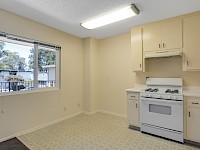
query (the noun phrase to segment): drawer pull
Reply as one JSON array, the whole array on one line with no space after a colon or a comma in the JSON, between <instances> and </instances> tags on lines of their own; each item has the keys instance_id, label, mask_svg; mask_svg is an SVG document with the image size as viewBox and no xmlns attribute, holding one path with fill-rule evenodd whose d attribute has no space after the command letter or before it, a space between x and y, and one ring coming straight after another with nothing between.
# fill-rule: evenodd
<instances>
[{"instance_id":1,"label":"drawer pull","mask_svg":"<svg viewBox=\"0 0 200 150\"><path fill-rule=\"evenodd\" d=\"M163 43L163 48L165 48L165 43Z\"/></svg>"},{"instance_id":2,"label":"drawer pull","mask_svg":"<svg viewBox=\"0 0 200 150\"><path fill-rule=\"evenodd\" d=\"M192 102L192 104L200 104L197 102Z\"/></svg>"},{"instance_id":3,"label":"drawer pull","mask_svg":"<svg viewBox=\"0 0 200 150\"><path fill-rule=\"evenodd\" d=\"M135 96L131 96L131 98L135 98Z\"/></svg>"}]
</instances>

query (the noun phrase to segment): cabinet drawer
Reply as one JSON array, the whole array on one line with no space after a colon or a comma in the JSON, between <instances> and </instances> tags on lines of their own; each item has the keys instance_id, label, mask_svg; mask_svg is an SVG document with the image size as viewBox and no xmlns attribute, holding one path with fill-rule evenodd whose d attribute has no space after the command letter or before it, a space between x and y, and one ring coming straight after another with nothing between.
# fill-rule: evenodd
<instances>
[{"instance_id":1,"label":"cabinet drawer","mask_svg":"<svg viewBox=\"0 0 200 150\"><path fill-rule=\"evenodd\" d=\"M139 100L139 93L131 93L127 94L128 99L131 100Z\"/></svg>"},{"instance_id":2,"label":"cabinet drawer","mask_svg":"<svg viewBox=\"0 0 200 150\"><path fill-rule=\"evenodd\" d=\"M188 100L187 101L187 107L199 107L200 109L200 98L194 98L196 97L192 98Z\"/></svg>"}]
</instances>

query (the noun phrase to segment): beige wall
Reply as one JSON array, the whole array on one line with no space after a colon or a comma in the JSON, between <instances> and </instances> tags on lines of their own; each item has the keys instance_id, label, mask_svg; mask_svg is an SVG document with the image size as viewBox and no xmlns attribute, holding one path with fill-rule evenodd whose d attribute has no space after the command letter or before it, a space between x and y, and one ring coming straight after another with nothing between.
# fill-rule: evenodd
<instances>
[{"instance_id":1,"label":"beige wall","mask_svg":"<svg viewBox=\"0 0 200 150\"><path fill-rule=\"evenodd\" d=\"M146 73L140 72L135 73L131 71L131 60L130 53L131 55L130 46L130 33L121 35L101 40L99 42L99 67L100 93L100 98L99 105L100 109L120 114L126 115L127 108L126 107L126 96L125 89L133 87L135 83L140 84L145 84L146 77L182 77L184 82L184 86L200 86L200 72L182 72L182 58L177 56L177 57L164 58L154 59L150 59L146 60Z\"/></svg>"},{"instance_id":2,"label":"beige wall","mask_svg":"<svg viewBox=\"0 0 200 150\"><path fill-rule=\"evenodd\" d=\"M135 83L134 78L135 74L131 72L131 66L130 45L130 34L128 33L129 34L125 34L118 36L117 36L110 38L99 40L99 85L100 89L99 106L101 110L112 112L120 114L126 115L126 94L125 89L128 88L133 87L134 83Z\"/></svg>"},{"instance_id":3,"label":"beige wall","mask_svg":"<svg viewBox=\"0 0 200 150\"><path fill-rule=\"evenodd\" d=\"M91 113L92 113L98 110L98 99L99 95L98 84L98 40L93 38L86 38L84 39L83 40L83 102L84 100L83 107L83 111L85 111Z\"/></svg>"},{"instance_id":4,"label":"beige wall","mask_svg":"<svg viewBox=\"0 0 200 150\"><path fill-rule=\"evenodd\" d=\"M24 18L7 12L0 9L0 31L21 36L28 38L39 40L50 43L55 44L61 45L62 48L61 53L61 90L58 91L44 92L11 96L0 97L0 108L5 110L4 114L0 112L0 139L4 138L9 136L46 123L77 113L82 111L82 57L82 50L83 46L82 39L62 32L46 26ZM64 111L64 107L66 107L66 111ZM81 106L77 107L79 103Z\"/></svg>"}]
</instances>

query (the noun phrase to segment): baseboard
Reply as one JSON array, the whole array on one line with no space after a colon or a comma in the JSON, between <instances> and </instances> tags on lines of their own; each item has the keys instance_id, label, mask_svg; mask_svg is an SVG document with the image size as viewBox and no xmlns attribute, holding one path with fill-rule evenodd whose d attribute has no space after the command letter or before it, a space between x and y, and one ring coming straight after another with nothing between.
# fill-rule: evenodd
<instances>
[{"instance_id":1,"label":"baseboard","mask_svg":"<svg viewBox=\"0 0 200 150\"><path fill-rule=\"evenodd\" d=\"M127 118L127 116L122 114L115 113L103 110L98 110L91 112L83 111L83 114L92 115L98 113L98 112L111 115L120 117Z\"/></svg>"},{"instance_id":2,"label":"baseboard","mask_svg":"<svg viewBox=\"0 0 200 150\"><path fill-rule=\"evenodd\" d=\"M96 114L98 111L89 112L85 111L81 112L84 114L91 115Z\"/></svg>"},{"instance_id":3,"label":"baseboard","mask_svg":"<svg viewBox=\"0 0 200 150\"><path fill-rule=\"evenodd\" d=\"M30 129L17 133L6 137L0 139L0 142L2 142L10 139L16 137L29 133L37 130L48 126L59 122L65 120L76 116L84 112L81 112L83 111L73 114L70 115L56 120L52 121L48 123L43 124L36 127L34 127Z\"/></svg>"},{"instance_id":4,"label":"baseboard","mask_svg":"<svg viewBox=\"0 0 200 150\"><path fill-rule=\"evenodd\" d=\"M127 118L127 116L122 114L120 114L108 111L100 110L96 111L99 112L111 115L120 117Z\"/></svg>"},{"instance_id":5,"label":"baseboard","mask_svg":"<svg viewBox=\"0 0 200 150\"><path fill-rule=\"evenodd\" d=\"M184 140L185 144L191 145L194 146L200 147L200 143L198 142L193 141L185 139Z\"/></svg>"},{"instance_id":6,"label":"baseboard","mask_svg":"<svg viewBox=\"0 0 200 150\"><path fill-rule=\"evenodd\" d=\"M140 127L135 126L131 125L129 125L129 128L135 130L140 131Z\"/></svg>"}]
</instances>

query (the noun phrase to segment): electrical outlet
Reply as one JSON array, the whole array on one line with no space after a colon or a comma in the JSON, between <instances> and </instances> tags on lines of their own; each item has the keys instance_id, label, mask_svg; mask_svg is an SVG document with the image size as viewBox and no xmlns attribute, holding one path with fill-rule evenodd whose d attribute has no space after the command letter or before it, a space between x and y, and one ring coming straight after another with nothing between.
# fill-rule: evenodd
<instances>
[{"instance_id":1,"label":"electrical outlet","mask_svg":"<svg viewBox=\"0 0 200 150\"><path fill-rule=\"evenodd\" d=\"M64 110L65 112L67 110L65 105Z\"/></svg>"}]
</instances>

